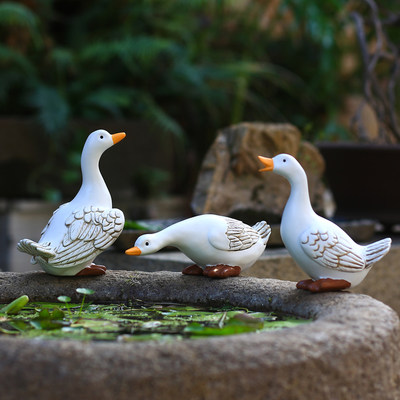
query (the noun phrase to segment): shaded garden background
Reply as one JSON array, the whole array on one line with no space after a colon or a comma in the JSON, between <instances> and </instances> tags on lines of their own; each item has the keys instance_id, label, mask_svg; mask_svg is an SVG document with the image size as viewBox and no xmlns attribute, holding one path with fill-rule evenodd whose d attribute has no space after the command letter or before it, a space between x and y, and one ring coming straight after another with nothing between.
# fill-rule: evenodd
<instances>
[{"instance_id":1,"label":"shaded garden background","mask_svg":"<svg viewBox=\"0 0 400 400\"><path fill-rule=\"evenodd\" d=\"M88 132L83 129L71 129L71 120L101 121L106 118L117 121L131 120L148 121L156 131L166 133L180 172L172 176L157 168L137 169L134 173L137 181L150 182L150 187L163 187L163 182L169 181L168 192L181 194L191 192L193 177L206 151L220 128L242 121L288 122L296 124L308 140L355 140L356 133L348 122L347 99L365 94L365 67L357 36L355 14L366 24L365 38L369 52L378 46L374 30L370 1L329 0L321 2L313 0L90 0L85 2L53 0L2 1L0 8L0 116L39 121L42 138L50 143L45 155L46 179L31 170L30 196L61 199L66 196L59 182L74 186L80 183L80 151ZM400 36L400 5L385 0L379 2L379 18L387 29L387 35L394 47L385 49L385 55L390 49L392 56L377 64L376 77L387 76L398 79L393 60L399 50Z\"/></svg>"}]
</instances>

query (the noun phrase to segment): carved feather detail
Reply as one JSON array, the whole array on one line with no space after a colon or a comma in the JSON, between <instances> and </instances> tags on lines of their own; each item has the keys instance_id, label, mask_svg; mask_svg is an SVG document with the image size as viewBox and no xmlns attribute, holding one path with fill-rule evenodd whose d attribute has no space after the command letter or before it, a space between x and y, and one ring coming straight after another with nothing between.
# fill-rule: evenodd
<instances>
[{"instance_id":1,"label":"carved feather detail","mask_svg":"<svg viewBox=\"0 0 400 400\"><path fill-rule=\"evenodd\" d=\"M347 238L343 235L339 237L336 233L330 232L321 232L317 230L307 230L301 237L301 246L304 252L316 262L323 266L341 271L352 272L362 271L365 267L365 261L362 250L360 246L355 247L354 244L350 243Z\"/></svg>"},{"instance_id":2,"label":"carved feather detail","mask_svg":"<svg viewBox=\"0 0 400 400\"><path fill-rule=\"evenodd\" d=\"M74 264L91 259L112 244L118 237L123 230L124 222L124 215L119 209L104 209L97 207L87 207L76 209L72 213L66 220L65 224L67 231L62 241L56 250L56 256L52 261L52 265L57 266L64 266L67 264Z\"/></svg>"},{"instance_id":3,"label":"carved feather detail","mask_svg":"<svg viewBox=\"0 0 400 400\"><path fill-rule=\"evenodd\" d=\"M229 241L229 249L234 251L247 249L253 246L260 238L260 234L256 230L245 224L240 221L234 220L226 217L227 225L226 235Z\"/></svg>"}]
</instances>

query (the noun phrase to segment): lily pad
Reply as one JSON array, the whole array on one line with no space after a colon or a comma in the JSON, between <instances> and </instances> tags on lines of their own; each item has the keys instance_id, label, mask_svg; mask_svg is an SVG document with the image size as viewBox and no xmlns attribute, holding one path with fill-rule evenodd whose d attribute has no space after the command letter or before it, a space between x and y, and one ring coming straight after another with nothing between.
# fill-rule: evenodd
<instances>
[{"instance_id":1,"label":"lily pad","mask_svg":"<svg viewBox=\"0 0 400 400\"><path fill-rule=\"evenodd\" d=\"M230 318L225 322L216 326L206 326L196 322L194 322L185 327L184 332L189 333L196 336L219 336L236 334L243 333L254 332L263 328L264 324L262 320L251 316L246 314L238 313Z\"/></svg>"},{"instance_id":2,"label":"lily pad","mask_svg":"<svg viewBox=\"0 0 400 400\"><path fill-rule=\"evenodd\" d=\"M94 290L86 288L78 288L77 287L76 292L81 294L88 295L94 294Z\"/></svg>"},{"instance_id":3,"label":"lily pad","mask_svg":"<svg viewBox=\"0 0 400 400\"><path fill-rule=\"evenodd\" d=\"M71 298L67 296L60 296L56 298L58 299L57 300L63 303L69 303L71 300Z\"/></svg>"}]
</instances>

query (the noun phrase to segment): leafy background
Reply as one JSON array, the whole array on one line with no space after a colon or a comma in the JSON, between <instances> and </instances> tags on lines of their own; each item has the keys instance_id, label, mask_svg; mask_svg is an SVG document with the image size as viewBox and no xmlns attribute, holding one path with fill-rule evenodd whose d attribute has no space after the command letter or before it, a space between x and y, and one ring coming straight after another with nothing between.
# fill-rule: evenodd
<instances>
[{"instance_id":1,"label":"leafy background","mask_svg":"<svg viewBox=\"0 0 400 400\"><path fill-rule=\"evenodd\" d=\"M290 122L298 126L309 140L351 138L349 131L337 121L347 95L362 92L362 76L356 39L350 16L352 10L366 11L368 7L363 1L327 0L323 1L305 0L113 0L63 1L57 0L2 1L0 8L0 116L32 117L40 122L44 132L54 144L51 148L54 161L60 157L60 142L73 170L80 163L76 153L87 133L76 133L76 139L66 144L63 140L72 119L81 118L92 120L104 118L148 120L163 132L173 134L183 153L193 154L198 165L219 128L245 120ZM379 3L383 14L392 6L388 0Z\"/></svg>"}]
</instances>

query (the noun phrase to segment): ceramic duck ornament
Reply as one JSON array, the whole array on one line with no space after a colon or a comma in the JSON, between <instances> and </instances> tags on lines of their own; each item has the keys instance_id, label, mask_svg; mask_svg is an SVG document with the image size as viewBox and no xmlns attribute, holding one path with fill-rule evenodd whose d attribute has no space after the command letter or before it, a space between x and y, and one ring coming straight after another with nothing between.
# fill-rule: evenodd
<instances>
[{"instance_id":1,"label":"ceramic duck ornament","mask_svg":"<svg viewBox=\"0 0 400 400\"><path fill-rule=\"evenodd\" d=\"M140 236L136 241L135 246L125 251L129 255L142 255L154 253L166 246L175 246L196 263L184 269L181 273L191 275L203 275L214 278L223 278L240 275L241 270L251 267L264 251L271 232L270 226L263 220L252 227L232 218L210 214L205 214L187 219L172 225L159 232Z\"/></svg>"},{"instance_id":2,"label":"ceramic duck ornament","mask_svg":"<svg viewBox=\"0 0 400 400\"><path fill-rule=\"evenodd\" d=\"M79 191L73 200L60 206L55 212L42 232L39 242L35 242L29 239L23 239L16 245L19 250L32 256L31 264L39 264L48 274L63 276L84 275L100 275L105 273L106 268L92 263L96 256L102 252L114 242L123 230L124 218L122 211L112 208L112 201L111 196L99 169L99 161L103 152L123 139L126 135L122 133L111 134L104 130L96 130L87 137L81 156L82 184Z\"/></svg>"},{"instance_id":3,"label":"ceramic duck ornament","mask_svg":"<svg viewBox=\"0 0 400 400\"><path fill-rule=\"evenodd\" d=\"M297 282L297 288L315 292L339 290L358 285L370 271L372 266L384 256L390 249L391 239L387 238L365 246L358 245L339 227L330 221L319 216L312 209L309 196L307 178L306 173L295 158L287 154L280 154L273 158L259 157L260 161L266 166L259 171L272 171L286 178L291 186L291 192L283 213L280 230L282 239L288 251L301 268L313 279Z\"/></svg>"}]
</instances>

